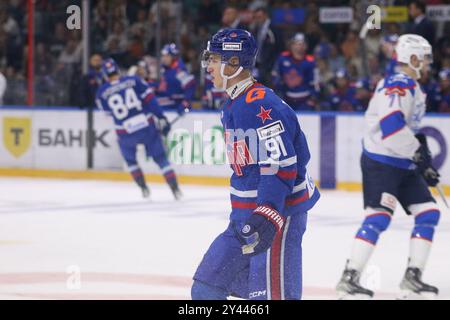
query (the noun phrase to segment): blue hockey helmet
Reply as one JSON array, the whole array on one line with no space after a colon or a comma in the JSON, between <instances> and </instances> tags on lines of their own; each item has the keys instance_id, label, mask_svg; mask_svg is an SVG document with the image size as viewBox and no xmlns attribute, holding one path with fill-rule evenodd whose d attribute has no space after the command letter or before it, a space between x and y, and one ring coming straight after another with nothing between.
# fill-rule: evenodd
<instances>
[{"instance_id":1,"label":"blue hockey helmet","mask_svg":"<svg viewBox=\"0 0 450 320\"><path fill-rule=\"evenodd\" d=\"M161 51L161 54L164 55L178 56L180 54L179 50L176 45L175 43L172 43L164 45Z\"/></svg>"},{"instance_id":2,"label":"blue hockey helmet","mask_svg":"<svg viewBox=\"0 0 450 320\"><path fill-rule=\"evenodd\" d=\"M211 39L207 44L207 49L204 51L202 59L202 66L206 67L211 56L215 54L220 55L222 64L242 67L244 69L252 69L255 63L257 50L257 44L255 39L251 33L246 30L240 29L226 28L218 31ZM238 64L232 64L229 60L236 56L239 60Z\"/></svg>"},{"instance_id":3,"label":"blue hockey helmet","mask_svg":"<svg viewBox=\"0 0 450 320\"><path fill-rule=\"evenodd\" d=\"M115 74L119 74L119 68L117 64L114 59L110 58L104 60L102 64L101 71L103 75L104 78L107 79L112 75Z\"/></svg>"}]
</instances>

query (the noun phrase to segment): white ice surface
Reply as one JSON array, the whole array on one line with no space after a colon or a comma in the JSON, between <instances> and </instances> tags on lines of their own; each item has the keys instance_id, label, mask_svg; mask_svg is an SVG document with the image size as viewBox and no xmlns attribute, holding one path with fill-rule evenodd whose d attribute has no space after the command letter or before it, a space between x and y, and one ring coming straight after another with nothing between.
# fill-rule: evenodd
<instances>
[{"instance_id":1,"label":"white ice surface","mask_svg":"<svg viewBox=\"0 0 450 320\"><path fill-rule=\"evenodd\" d=\"M204 253L213 239L226 228L230 209L228 188L183 185L184 200L175 203L167 185L151 185L151 201L142 199L138 188L132 182L117 182L12 178L0 178L0 299L189 299L191 278ZM363 218L361 193L357 192L323 191L319 204L309 214L308 228L303 241L303 267L304 299L336 299L334 288L340 276L354 236ZM383 234L362 280L363 284L375 290L377 299L395 299L406 264L410 234L414 220L398 210L388 231ZM441 222L436 231L434 244L423 280L439 287L441 299L450 299L450 212L442 206Z\"/></svg>"}]
</instances>

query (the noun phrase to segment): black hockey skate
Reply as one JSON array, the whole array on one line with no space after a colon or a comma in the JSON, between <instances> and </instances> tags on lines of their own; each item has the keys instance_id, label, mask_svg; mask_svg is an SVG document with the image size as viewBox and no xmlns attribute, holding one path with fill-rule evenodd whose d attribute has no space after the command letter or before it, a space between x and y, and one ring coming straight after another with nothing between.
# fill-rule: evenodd
<instances>
[{"instance_id":1,"label":"black hockey skate","mask_svg":"<svg viewBox=\"0 0 450 320\"><path fill-rule=\"evenodd\" d=\"M149 191L148 187L145 187L141 188L143 198L149 198L150 194L150 189Z\"/></svg>"},{"instance_id":2,"label":"black hockey skate","mask_svg":"<svg viewBox=\"0 0 450 320\"><path fill-rule=\"evenodd\" d=\"M171 184L169 185L174 197L176 200L180 200L181 199L183 195L178 186L178 184Z\"/></svg>"},{"instance_id":3,"label":"black hockey skate","mask_svg":"<svg viewBox=\"0 0 450 320\"><path fill-rule=\"evenodd\" d=\"M406 271L403 279L400 285L401 291L400 295L397 299L403 299L414 298L414 294L419 296L425 299L435 299L438 294L439 290L435 287L422 282L421 278L422 276L422 271L418 268L408 267Z\"/></svg>"},{"instance_id":4,"label":"black hockey skate","mask_svg":"<svg viewBox=\"0 0 450 320\"><path fill-rule=\"evenodd\" d=\"M344 271L342 276L336 288L337 293L340 300L347 300L356 299L354 300L363 299L368 299L373 297L374 293L370 290L363 287L359 284L360 272L356 270L346 268Z\"/></svg>"}]
</instances>

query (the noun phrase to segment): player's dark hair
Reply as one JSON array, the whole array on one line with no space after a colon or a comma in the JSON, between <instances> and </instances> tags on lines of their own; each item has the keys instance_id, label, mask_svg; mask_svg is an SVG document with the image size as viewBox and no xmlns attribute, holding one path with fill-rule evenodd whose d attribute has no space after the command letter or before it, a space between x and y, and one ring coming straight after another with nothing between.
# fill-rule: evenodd
<instances>
[{"instance_id":1,"label":"player's dark hair","mask_svg":"<svg viewBox=\"0 0 450 320\"><path fill-rule=\"evenodd\" d=\"M414 4L416 8L417 8L423 13L427 12L426 11L426 6L425 2L418 0L414 0L410 2L410 6L412 4Z\"/></svg>"}]
</instances>

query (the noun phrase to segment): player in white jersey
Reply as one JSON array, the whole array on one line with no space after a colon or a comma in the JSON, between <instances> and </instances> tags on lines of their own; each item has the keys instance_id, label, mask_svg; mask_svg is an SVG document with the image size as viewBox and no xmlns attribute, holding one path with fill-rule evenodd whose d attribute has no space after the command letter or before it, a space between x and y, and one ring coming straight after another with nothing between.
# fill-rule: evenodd
<instances>
[{"instance_id":1,"label":"player in white jersey","mask_svg":"<svg viewBox=\"0 0 450 320\"><path fill-rule=\"evenodd\" d=\"M432 157L427 145L425 135L419 132L420 123L426 111L425 96L418 82L421 70L429 66L431 54L431 46L422 36L406 34L400 37L396 47L397 60L400 66L400 72L389 75L378 83L365 115L365 129L361 162L363 181L364 209L366 217L356 235L350 257L347 261L342 277L336 288L340 298L368 298L373 296L373 292L359 285L359 279L374 249L380 234L387 229L398 203L403 207L407 214L414 217L415 223L411 236L408 264L404 277L400 284L402 297L406 297L413 293L432 298L438 294L438 289L423 282L421 278L430 251L435 227L439 222L440 211L428 187L438 185L439 175L432 165Z\"/></svg>"}]
</instances>

